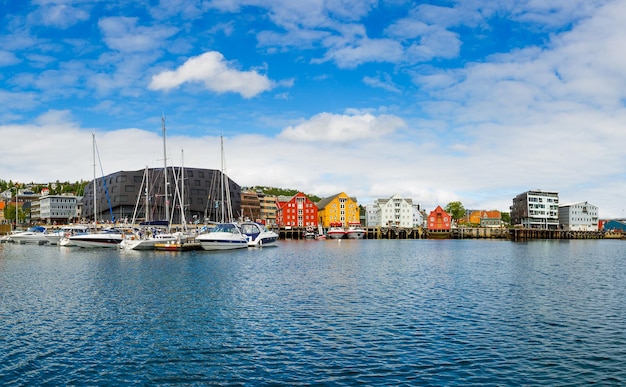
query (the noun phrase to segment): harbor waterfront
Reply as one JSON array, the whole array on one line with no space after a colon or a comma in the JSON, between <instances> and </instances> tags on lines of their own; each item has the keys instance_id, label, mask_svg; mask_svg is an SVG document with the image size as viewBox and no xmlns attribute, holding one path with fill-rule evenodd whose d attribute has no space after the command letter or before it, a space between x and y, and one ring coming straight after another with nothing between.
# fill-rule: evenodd
<instances>
[{"instance_id":1,"label":"harbor waterfront","mask_svg":"<svg viewBox=\"0 0 626 387\"><path fill-rule=\"evenodd\" d=\"M180 252L66 248L55 246L0 244L0 385L433 385L626 385L626 310L622 307L626 296L626 244L619 240L537 240L514 242L492 239L427 239L419 240L282 240L277 247L214 252Z\"/></svg>"}]
</instances>

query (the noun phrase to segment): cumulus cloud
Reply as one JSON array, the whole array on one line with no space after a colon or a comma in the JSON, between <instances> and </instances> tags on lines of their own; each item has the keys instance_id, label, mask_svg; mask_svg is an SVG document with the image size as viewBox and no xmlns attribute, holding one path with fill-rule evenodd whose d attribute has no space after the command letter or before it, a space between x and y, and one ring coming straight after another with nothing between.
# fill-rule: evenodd
<instances>
[{"instance_id":1,"label":"cumulus cloud","mask_svg":"<svg viewBox=\"0 0 626 387\"><path fill-rule=\"evenodd\" d=\"M70 27L78 23L89 19L90 16L87 10L71 6L72 5L53 3L48 3L41 6L28 16L31 23L65 29Z\"/></svg>"},{"instance_id":2,"label":"cumulus cloud","mask_svg":"<svg viewBox=\"0 0 626 387\"><path fill-rule=\"evenodd\" d=\"M168 90L189 82L202 82L207 89L218 93L233 92L238 93L247 99L269 90L274 86L273 82L265 76L253 71L241 71L231 67L232 65L226 61L221 53L213 51L189 59L174 71L164 71L152 77L149 88L153 90Z\"/></svg>"},{"instance_id":3,"label":"cumulus cloud","mask_svg":"<svg viewBox=\"0 0 626 387\"><path fill-rule=\"evenodd\" d=\"M16 64L20 62L20 59L18 58L11 52L0 50L0 67L5 66Z\"/></svg>"},{"instance_id":4,"label":"cumulus cloud","mask_svg":"<svg viewBox=\"0 0 626 387\"><path fill-rule=\"evenodd\" d=\"M365 38L355 42L351 42L344 46L337 47L329 50L323 60L314 61L312 63L332 60L341 68L354 68L364 63L371 62L381 62L396 63L401 61L404 51L400 43L394 40L388 39L373 39Z\"/></svg>"},{"instance_id":5,"label":"cumulus cloud","mask_svg":"<svg viewBox=\"0 0 626 387\"><path fill-rule=\"evenodd\" d=\"M98 25L104 35L104 42L111 48L123 52L146 52L160 48L165 40L175 34L178 30L172 27L162 26L161 25L152 27L142 26L137 26L137 17L108 17L100 20Z\"/></svg>"},{"instance_id":6,"label":"cumulus cloud","mask_svg":"<svg viewBox=\"0 0 626 387\"><path fill-rule=\"evenodd\" d=\"M341 115L329 113L321 113L314 116L309 119L294 126L290 126L284 129L279 136L286 139L307 142L349 142L354 140L377 139L394 132L399 129L405 127L405 123L401 118L391 115L383 115L375 116L369 113L360 113L355 112Z\"/></svg>"}]
</instances>

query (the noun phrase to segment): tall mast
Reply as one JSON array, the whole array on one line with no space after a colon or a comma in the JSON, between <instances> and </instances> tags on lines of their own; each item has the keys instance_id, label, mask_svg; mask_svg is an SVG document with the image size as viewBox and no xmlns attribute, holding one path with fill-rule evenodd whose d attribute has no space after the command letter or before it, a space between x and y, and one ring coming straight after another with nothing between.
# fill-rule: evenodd
<instances>
[{"instance_id":1,"label":"tall mast","mask_svg":"<svg viewBox=\"0 0 626 387\"><path fill-rule=\"evenodd\" d=\"M220 138L220 151L221 159L220 170L221 174L220 187L221 197L222 195L221 202L221 217L220 222L225 222L225 206L224 208L225 202L225 189L224 166L223 135L221 135Z\"/></svg>"},{"instance_id":2,"label":"tall mast","mask_svg":"<svg viewBox=\"0 0 626 387\"><path fill-rule=\"evenodd\" d=\"M145 199L145 221L147 225L149 225L150 217L150 209L149 186L150 188L149 181L149 170L148 166L146 166L144 174L145 186L144 185Z\"/></svg>"},{"instance_id":3,"label":"tall mast","mask_svg":"<svg viewBox=\"0 0 626 387\"><path fill-rule=\"evenodd\" d=\"M181 222L183 226L183 230L187 231L186 230L186 215L185 210L186 212L185 197L185 181L184 158L184 151L185 150L181 149L181 196L180 200L181 210Z\"/></svg>"},{"instance_id":4,"label":"tall mast","mask_svg":"<svg viewBox=\"0 0 626 387\"><path fill-rule=\"evenodd\" d=\"M162 118L162 127L163 145L164 167L164 184L165 206L165 218L167 222L167 229L169 232L170 226L169 222L170 220L169 208L168 181L167 158L166 147L166 138L165 117L163 113Z\"/></svg>"},{"instance_id":5,"label":"tall mast","mask_svg":"<svg viewBox=\"0 0 626 387\"><path fill-rule=\"evenodd\" d=\"M230 194L230 186L228 177L225 171L225 159L223 141L223 135L220 136L221 166L221 191L223 196L222 201L222 222L232 222L233 220L232 206ZM225 209L224 203L227 207ZM227 213L224 211L228 211ZM228 216L228 218L225 217Z\"/></svg>"},{"instance_id":6,"label":"tall mast","mask_svg":"<svg viewBox=\"0 0 626 387\"><path fill-rule=\"evenodd\" d=\"M96 176L96 152L95 133L92 132L92 144L93 150L92 148L93 158L93 191L94 211L94 226L97 230L97 209Z\"/></svg>"}]
</instances>

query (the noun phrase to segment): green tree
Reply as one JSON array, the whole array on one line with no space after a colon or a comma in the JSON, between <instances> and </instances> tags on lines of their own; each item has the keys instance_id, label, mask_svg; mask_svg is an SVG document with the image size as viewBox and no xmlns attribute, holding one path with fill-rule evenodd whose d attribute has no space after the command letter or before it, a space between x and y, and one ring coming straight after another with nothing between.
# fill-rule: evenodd
<instances>
[{"instance_id":1,"label":"green tree","mask_svg":"<svg viewBox=\"0 0 626 387\"><path fill-rule=\"evenodd\" d=\"M466 211L461 202L459 201L454 201L456 202L451 202L446 205L445 210L448 214L450 214L453 219L456 220L462 219L465 215Z\"/></svg>"},{"instance_id":2,"label":"green tree","mask_svg":"<svg viewBox=\"0 0 626 387\"><path fill-rule=\"evenodd\" d=\"M10 203L5 206L4 211L4 215L5 219L11 221L15 221L16 215L16 206ZM25 220L25 215L21 209L18 209L18 215L19 219L18 223L23 223Z\"/></svg>"},{"instance_id":3,"label":"green tree","mask_svg":"<svg viewBox=\"0 0 626 387\"><path fill-rule=\"evenodd\" d=\"M510 217L510 213L506 212L502 212L501 214L501 218L502 222L506 224L510 224L511 221Z\"/></svg>"}]
</instances>

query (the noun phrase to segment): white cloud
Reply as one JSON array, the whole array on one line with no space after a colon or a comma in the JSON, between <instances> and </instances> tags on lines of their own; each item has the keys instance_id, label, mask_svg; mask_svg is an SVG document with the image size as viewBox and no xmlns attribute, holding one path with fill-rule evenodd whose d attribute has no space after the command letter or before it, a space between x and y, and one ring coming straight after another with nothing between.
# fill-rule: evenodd
<instances>
[{"instance_id":1,"label":"white cloud","mask_svg":"<svg viewBox=\"0 0 626 387\"><path fill-rule=\"evenodd\" d=\"M39 8L29 15L29 21L33 24L48 26L64 29L68 28L78 23L89 19L90 16L87 10L75 7L59 2L52 2L41 5Z\"/></svg>"},{"instance_id":2,"label":"white cloud","mask_svg":"<svg viewBox=\"0 0 626 387\"><path fill-rule=\"evenodd\" d=\"M379 74L375 77L364 76L363 82L368 85L375 88L380 88L393 93L399 93L400 89L393 82L390 75L386 73L382 73L384 74Z\"/></svg>"},{"instance_id":3,"label":"white cloud","mask_svg":"<svg viewBox=\"0 0 626 387\"><path fill-rule=\"evenodd\" d=\"M308 142L329 142L348 143L355 140L374 139L378 139L406 126L401 118L390 115L381 115L377 117L368 113L359 113L339 115L330 113L320 113L297 125L287 127L281 132L280 137L292 140Z\"/></svg>"},{"instance_id":4,"label":"white cloud","mask_svg":"<svg viewBox=\"0 0 626 387\"><path fill-rule=\"evenodd\" d=\"M332 60L336 62L338 67L343 68L354 68L364 63L371 62L381 62L396 63L401 61L403 56L403 48L397 41L388 39L371 39L366 38L341 46L330 49L326 54L323 60L316 60L311 62L318 63L325 61Z\"/></svg>"},{"instance_id":5,"label":"white cloud","mask_svg":"<svg viewBox=\"0 0 626 387\"><path fill-rule=\"evenodd\" d=\"M111 48L123 52L147 52L163 47L166 39L176 34L178 30L172 27L158 25L153 27L137 26L137 17L108 17L99 20L98 25L104 36L104 42Z\"/></svg>"},{"instance_id":6,"label":"white cloud","mask_svg":"<svg viewBox=\"0 0 626 387\"><path fill-rule=\"evenodd\" d=\"M232 68L232 64L225 61L221 53L212 51L189 59L174 71L164 71L152 77L149 88L153 90L168 90L189 82L202 82L206 88L218 93L231 92L239 93L246 98L250 98L273 88L273 82L265 76L253 71L242 71Z\"/></svg>"},{"instance_id":7,"label":"white cloud","mask_svg":"<svg viewBox=\"0 0 626 387\"><path fill-rule=\"evenodd\" d=\"M0 67L13 65L18 63L22 61L21 60L15 56L15 54L11 52L0 50Z\"/></svg>"}]
</instances>

